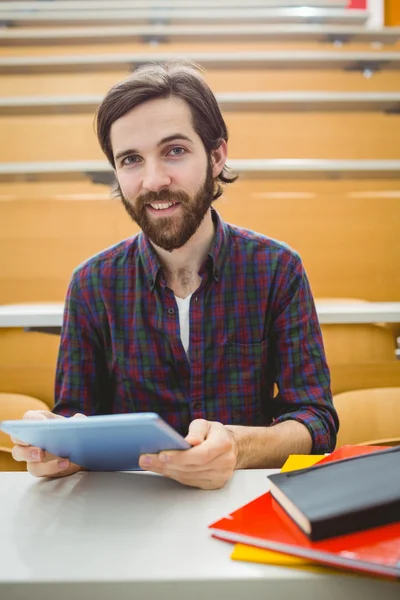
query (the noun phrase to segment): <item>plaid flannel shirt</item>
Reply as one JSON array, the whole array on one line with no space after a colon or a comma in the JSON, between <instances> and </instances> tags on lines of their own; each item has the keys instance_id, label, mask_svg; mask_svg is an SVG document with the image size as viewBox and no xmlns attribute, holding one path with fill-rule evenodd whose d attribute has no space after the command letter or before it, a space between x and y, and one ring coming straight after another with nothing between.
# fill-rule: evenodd
<instances>
[{"instance_id":1,"label":"plaid flannel shirt","mask_svg":"<svg viewBox=\"0 0 400 600\"><path fill-rule=\"evenodd\" d=\"M225 223L213 209L216 231L213 244L199 272L201 283L190 300L190 343L187 357L181 341L178 310L173 291L167 287L162 267L148 239L141 233L96 255L75 270L67 294L57 367L54 411L67 417L79 411L87 415L155 411L184 436L190 423L196 417L228 424L254 426L272 425L290 419L304 423L313 438L313 453L331 452L335 445L338 420L332 402L329 371L326 363L320 329L309 284L299 256L286 245L254 232ZM274 398L274 383L278 392Z\"/></svg>"}]
</instances>

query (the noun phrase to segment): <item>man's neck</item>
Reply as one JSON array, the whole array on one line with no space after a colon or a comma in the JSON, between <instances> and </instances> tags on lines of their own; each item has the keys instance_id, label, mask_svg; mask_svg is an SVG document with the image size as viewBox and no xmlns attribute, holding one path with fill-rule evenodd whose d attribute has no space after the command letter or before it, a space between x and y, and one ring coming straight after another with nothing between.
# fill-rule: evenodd
<instances>
[{"instance_id":1,"label":"man's neck","mask_svg":"<svg viewBox=\"0 0 400 600\"><path fill-rule=\"evenodd\" d=\"M168 286L172 289L176 296L185 297L196 290L201 281L198 272L208 253L214 238L215 232L214 224L212 218L211 209L209 209L197 231L183 247L170 252L152 244L160 260L164 267Z\"/></svg>"}]
</instances>

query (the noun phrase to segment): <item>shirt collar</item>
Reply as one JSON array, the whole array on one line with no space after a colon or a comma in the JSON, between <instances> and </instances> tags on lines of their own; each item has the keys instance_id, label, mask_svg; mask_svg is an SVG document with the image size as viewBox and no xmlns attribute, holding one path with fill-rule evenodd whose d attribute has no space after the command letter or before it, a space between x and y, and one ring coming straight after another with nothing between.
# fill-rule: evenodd
<instances>
[{"instance_id":1,"label":"shirt collar","mask_svg":"<svg viewBox=\"0 0 400 600\"><path fill-rule=\"evenodd\" d=\"M140 231L138 244L140 257L145 270L146 275L148 284L151 290L153 290L156 284L158 274L161 268L161 264L155 251L146 235Z\"/></svg>"},{"instance_id":2,"label":"shirt collar","mask_svg":"<svg viewBox=\"0 0 400 600\"><path fill-rule=\"evenodd\" d=\"M212 210L212 217L215 227L215 234L213 242L208 254L209 259L212 261L212 271L215 281L218 282L222 273L228 251L228 247L229 233L227 225L213 207ZM148 285L152 291L156 283L159 272L162 266L154 249L146 235L140 231L138 244L140 255L146 274ZM203 265L200 272L206 267Z\"/></svg>"},{"instance_id":3,"label":"shirt collar","mask_svg":"<svg viewBox=\"0 0 400 600\"><path fill-rule=\"evenodd\" d=\"M227 225L213 207L212 210L212 217L215 227L215 236L212 245L208 254L212 261L213 269L213 278L218 282L223 271L223 268L228 251L228 247L229 233Z\"/></svg>"}]
</instances>

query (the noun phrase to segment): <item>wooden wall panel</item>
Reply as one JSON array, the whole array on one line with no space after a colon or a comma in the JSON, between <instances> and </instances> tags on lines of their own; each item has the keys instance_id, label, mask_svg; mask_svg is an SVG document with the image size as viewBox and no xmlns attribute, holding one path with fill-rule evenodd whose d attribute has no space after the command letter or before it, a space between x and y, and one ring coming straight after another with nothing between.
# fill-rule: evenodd
<instances>
[{"instance_id":1,"label":"wooden wall panel","mask_svg":"<svg viewBox=\"0 0 400 600\"><path fill-rule=\"evenodd\" d=\"M377 113L326 113L264 112L260 111L228 112L224 115L230 133L229 154L231 158L276 158L395 159L399 159L400 116ZM0 149L0 161L36 161L102 159L103 155L94 132L94 115L86 114L54 115L6 116L0 117L0 138L8 141Z\"/></svg>"},{"instance_id":2,"label":"wooden wall panel","mask_svg":"<svg viewBox=\"0 0 400 600\"><path fill-rule=\"evenodd\" d=\"M323 334L325 350L329 365L361 364L382 362L395 360L395 338L393 332L390 328L381 325L369 324L355 324L351 325L322 325L321 329Z\"/></svg>"},{"instance_id":3,"label":"wooden wall panel","mask_svg":"<svg viewBox=\"0 0 400 600\"><path fill-rule=\"evenodd\" d=\"M400 78L397 71L383 71L367 78L361 73L335 70L323 71L307 69L301 70L234 69L211 69L206 74L206 78L213 92L242 91L319 90L336 91L400 91ZM5 75L1 77L0 97L31 95L74 94L106 93L109 88L129 75L129 71L122 69L118 71L113 71L97 73L68 73Z\"/></svg>"},{"instance_id":4,"label":"wooden wall panel","mask_svg":"<svg viewBox=\"0 0 400 600\"><path fill-rule=\"evenodd\" d=\"M54 380L59 341L58 336L35 333L28 333L18 329L0 329L0 391L5 392L20 393L34 396L46 402L49 406L53 406L54 394Z\"/></svg>"},{"instance_id":5,"label":"wooden wall panel","mask_svg":"<svg viewBox=\"0 0 400 600\"><path fill-rule=\"evenodd\" d=\"M243 181L226 191L227 199L221 199L216 204L222 215L228 220L286 242L299 252L307 269L316 297L356 297L379 301L400 299L400 245L397 240L400 221L400 190L398 182L352 182L328 181L322 182L280 181Z\"/></svg>"},{"instance_id":6,"label":"wooden wall panel","mask_svg":"<svg viewBox=\"0 0 400 600\"><path fill-rule=\"evenodd\" d=\"M275 181L243 179L226 190L224 196L214 205L226 220L284 241L297 250L301 255L309 276L315 297L353 297L379 301L400 301L400 246L398 239L400 220L400 190L398 181ZM53 184L42 184L42 191L47 190L49 196L45 200L29 196L29 188L34 189L34 184L16 184L13 197L13 184L0 188L0 220L4 233L0 241L0 302L62 300L68 281L75 266L100 250L136 233L137 229L116 199L107 199L108 189L84 184L82 200L76 199L76 185ZM93 189L93 199L90 199L89 189Z\"/></svg>"},{"instance_id":7,"label":"wooden wall panel","mask_svg":"<svg viewBox=\"0 0 400 600\"><path fill-rule=\"evenodd\" d=\"M395 361L391 362L387 361L376 363L367 363L354 365L350 364L334 365L330 366L331 373L332 389L333 394L337 394L342 392L359 389L366 389L380 387L396 387L400 386L400 361Z\"/></svg>"}]
</instances>

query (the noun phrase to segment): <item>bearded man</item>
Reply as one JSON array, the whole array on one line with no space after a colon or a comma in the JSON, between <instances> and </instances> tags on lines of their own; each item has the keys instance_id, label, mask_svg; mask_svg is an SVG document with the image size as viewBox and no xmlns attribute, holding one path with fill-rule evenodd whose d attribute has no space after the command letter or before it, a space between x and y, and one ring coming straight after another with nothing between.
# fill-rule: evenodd
<instances>
[{"instance_id":1,"label":"bearded man","mask_svg":"<svg viewBox=\"0 0 400 600\"><path fill-rule=\"evenodd\" d=\"M185 63L146 64L108 92L97 113L97 131L100 144L115 172L118 193L129 216L140 226L142 232L96 255L75 270L67 294L56 377L55 404L52 413L28 414L26 418L63 418L72 416L138 412L156 412L184 436L193 447L184 452L164 452L140 457L140 466L188 485L209 489L223 487L236 469L280 467L291 453L326 453L335 447L338 419L332 403L329 372L311 290L299 255L284 244L257 233L225 223L212 205L227 185L237 178L226 165L228 132L215 97L196 67ZM28 463L28 471L37 476L64 476L78 471L79 467L36 448L16 444L12 456Z\"/></svg>"}]
</instances>

